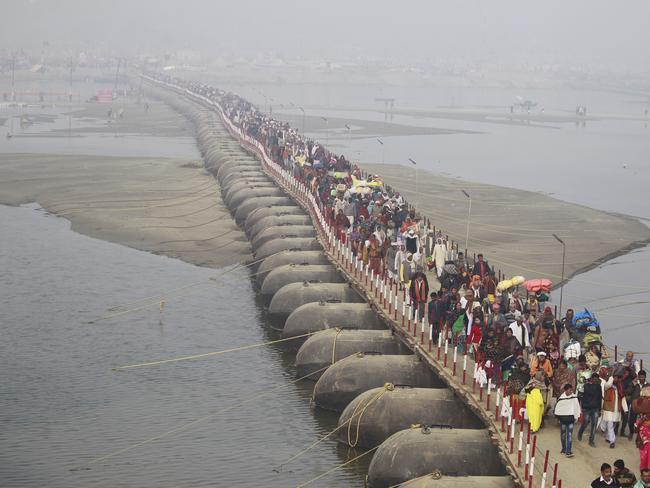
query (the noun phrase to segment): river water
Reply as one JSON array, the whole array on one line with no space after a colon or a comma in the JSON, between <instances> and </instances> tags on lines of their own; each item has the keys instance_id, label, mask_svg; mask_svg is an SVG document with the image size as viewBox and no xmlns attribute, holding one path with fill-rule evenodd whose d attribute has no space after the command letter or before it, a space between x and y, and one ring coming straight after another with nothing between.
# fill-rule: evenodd
<instances>
[{"instance_id":1,"label":"river water","mask_svg":"<svg viewBox=\"0 0 650 488\"><path fill-rule=\"evenodd\" d=\"M241 269L220 277L224 270L206 269L73 233L67 221L46 214L35 207L0 207L0 284L2 300L1 351L3 378L0 400L0 485L8 487L57 487L124 486L153 487L201 486L295 486L344 461L334 441L322 443L279 473L274 468L336 426L336 416L310 410L311 382L293 383L292 356L272 346L198 360L119 372L110 370L116 366L254 344L276 338L265 325L263 308L256 300L248 270ZM202 283L186 295L168 299L161 314L157 301L151 308L88 324L111 308L192 283ZM215 414L183 431L93 464L87 462L211 414ZM342 487L363 486L364 469L361 465L350 471L340 470L328 477L324 486ZM267 395L221 414L217 412L265 390ZM268 394L269 389L280 386L284 388Z\"/></svg>"}]
</instances>

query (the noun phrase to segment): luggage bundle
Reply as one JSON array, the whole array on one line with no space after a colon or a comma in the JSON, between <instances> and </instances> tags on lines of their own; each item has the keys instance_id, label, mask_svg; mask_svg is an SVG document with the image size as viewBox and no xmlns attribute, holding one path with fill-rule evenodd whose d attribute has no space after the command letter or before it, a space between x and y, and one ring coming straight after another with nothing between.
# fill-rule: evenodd
<instances>
[{"instance_id":1,"label":"luggage bundle","mask_svg":"<svg viewBox=\"0 0 650 488\"><path fill-rule=\"evenodd\" d=\"M600 334L600 325L595 315L590 312L585 308L583 312L576 313L573 318L572 323L572 328L584 331L585 332L591 332L595 333Z\"/></svg>"},{"instance_id":2,"label":"luggage bundle","mask_svg":"<svg viewBox=\"0 0 650 488\"><path fill-rule=\"evenodd\" d=\"M575 314L573 318L569 332L572 338L580 342L585 349L589 347L592 343L601 344L602 342L601 330L599 322L594 314L585 309L584 311Z\"/></svg>"},{"instance_id":3,"label":"luggage bundle","mask_svg":"<svg viewBox=\"0 0 650 488\"><path fill-rule=\"evenodd\" d=\"M552 284L551 280L547 279L531 279L533 280L528 280L523 283L524 286L529 293L535 293L542 292L547 294L550 293L551 288Z\"/></svg>"},{"instance_id":4,"label":"luggage bundle","mask_svg":"<svg viewBox=\"0 0 650 488\"><path fill-rule=\"evenodd\" d=\"M598 333L592 332L586 332L582 338L582 344L583 348L587 349L594 344L598 345L602 344L602 335Z\"/></svg>"},{"instance_id":5,"label":"luggage bundle","mask_svg":"<svg viewBox=\"0 0 650 488\"><path fill-rule=\"evenodd\" d=\"M565 345L564 352L564 359L568 361L571 358L576 358L576 359L580 356L581 352L581 346L579 342L575 340L571 340L570 342Z\"/></svg>"}]
</instances>

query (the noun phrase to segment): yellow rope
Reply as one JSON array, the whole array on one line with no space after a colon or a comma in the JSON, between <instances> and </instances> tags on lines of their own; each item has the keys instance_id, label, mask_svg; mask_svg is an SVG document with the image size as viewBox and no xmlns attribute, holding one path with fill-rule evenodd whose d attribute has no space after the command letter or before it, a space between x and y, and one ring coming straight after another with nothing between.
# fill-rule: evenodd
<instances>
[{"instance_id":1,"label":"yellow rope","mask_svg":"<svg viewBox=\"0 0 650 488\"><path fill-rule=\"evenodd\" d=\"M298 382L307 378L313 374L327 369L329 365L319 370L281 385L259 392L244 399L230 406L209 414L203 416L157 435L111 452L105 455L98 457L69 469L71 471L76 471L84 469L91 469L87 466L93 465L139 447L162 439L174 434L182 432L197 424L201 423L220 414L228 412L276 391L289 387Z\"/></svg>"},{"instance_id":2,"label":"yellow rope","mask_svg":"<svg viewBox=\"0 0 650 488\"><path fill-rule=\"evenodd\" d=\"M177 206L195 202L208 197L216 196L216 193L210 188L210 192L200 196L173 203L161 204L142 206L109 207L77 207L59 210L51 212L60 215L64 215L85 210L97 210L120 211L127 211L147 209L158 208L163 208Z\"/></svg>"},{"instance_id":3,"label":"yellow rope","mask_svg":"<svg viewBox=\"0 0 650 488\"><path fill-rule=\"evenodd\" d=\"M237 228L234 228L229 230L215 235L208 238L198 239L185 239L177 240L161 241L156 244L168 244L172 243L191 242L205 242L220 238L224 236L237 231L241 232L241 229ZM160 250L155 252L161 252Z\"/></svg>"},{"instance_id":4,"label":"yellow rope","mask_svg":"<svg viewBox=\"0 0 650 488\"><path fill-rule=\"evenodd\" d=\"M156 192L160 193L169 192L184 191L191 192L190 194L171 197L156 198L148 199L133 199L111 200L76 201L72 200L54 202L47 206L52 207L62 205L88 205L104 203L112 203L143 202L169 200L184 198L204 190L216 182L212 179L206 182L205 178L202 182L194 187L182 190L166 189L138 189L137 193L148 192ZM113 193L105 192L104 193L92 194L92 196L96 196L105 194L109 195ZM125 189L120 192L135 192L135 189Z\"/></svg>"},{"instance_id":5,"label":"yellow rope","mask_svg":"<svg viewBox=\"0 0 650 488\"><path fill-rule=\"evenodd\" d=\"M347 442L350 447L355 447L357 446L360 434L361 419L363 415L368 407L382 396L388 391L394 391L394 385L390 383L385 383L382 390L379 391L373 398L368 401L363 406L361 402L356 406L354 410L350 420L352 420L357 414L357 410L362 407L359 413L356 426L354 443L351 438L351 434L352 422L348 423L347 438Z\"/></svg>"},{"instance_id":6,"label":"yellow rope","mask_svg":"<svg viewBox=\"0 0 650 488\"><path fill-rule=\"evenodd\" d=\"M217 201L204 208L187 213L179 215L163 216L143 216L140 218L151 219L172 219L185 217L197 214L215 207L221 204L219 201ZM142 227L145 228L152 228L150 227Z\"/></svg>"},{"instance_id":7,"label":"yellow rope","mask_svg":"<svg viewBox=\"0 0 650 488\"><path fill-rule=\"evenodd\" d=\"M433 471L435 472L428 473L418 477L410 479L406 481L391 485L387 488L392 488L403 487L408 485L414 482L428 477L432 477L434 479L440 479L442 474L438 471Z\"/></svg>"},{"instance_id":8,"label":"yellow rope","mask_svg":"<svg viewBox=\"0 0 650 488\"><path fill-rule=\"evenodd\" d=\"M319 444L327 439L347 425L350 425L357 413L355 408L355 410L350 418L322 437L280 464L280 468L291 462L312 449ZM386 383L382 391L368 402L362 411L357 414L361 415L362 415L366 408L380 397L386 391L391 391L394 387L391 383ZM354 353L351 355L346 357L346 359L358 353ZM348 431L348 439L349 437L349 429ZM358 435L358 429L357 431L357 437Z\"/></svg>"},{"instance_id":9,"label":"yellow rope","mask_svg":"<svg viewBox=\"0 0 650 488\"><path fill-rule=\"evenodd\" d=\"M337 466L327 471L316 477L309 480L308 481L296 486L296 488L302 488L314 482L347 465L352 463L361 458L373 452L379 448L379 446L377 446L353 458L348 461Z\"/></svg>"},{"instance_id":10,"label":"yellow rope","mask_svg":"<svg viewBox=\"0 0 650 488\"><path fill-rule=\"evenodd\" d=\"M244 346L217 351L168 359L122 366L116 367L111 369L114 371L164 364L188 360L192 360L215 356L232 352L236 352L261 347L268 345L284 342L314 335L319 331L296 336Z\"/></svg>"},{"instance_id":11,"label":"yellow rope","mask_svg":"<svg viewBox=\"0 0 650 488\"><path fill-rule=\"evenodd\" d=\"M99 321L107 320L111 318L153 307L158 306L161 300L167 300L172 297L184 296L182 292L191 288L198 286L209 284L210 281L216 281L217 278L236 270L242 268L250 267L268 258L285 251L279 251L264 258L257 259L248 263L238 263L231 268L226 270L219 274L212 276L206 281L199 281L182 286L168 291L161 295L154 295L133 301L119 306L115 306L108 309L109 312L115 312L87 322L87 324L92 324ZM141 306L133 308L133 306L143 302L151 302ZM255 276L260 273L256 273L251 276ZM126 307L130 307L123 310L119 310Z\"/></svg>"},{"instance_id":12,"label":"yellow rope","mask_svg":"<svg viewBox=\"0 0 650 488\"><path fill-rule=\"evenodd\" d=\"M311 444L306 448L300 451L279 465L280 468L294 460L309 451L322 442L325 441L351 421L353 419L348 419L348 420L325 435L316 441Z\"/></svg>"},{"instance_id":13,"label":"yellow rope","mask_svg":"<svg viewBox=\"0 0 650 488\"><path fill-rule=\"evenodd\" d=\"M339 335L342 331L342 329L337 327L336 329L336 333L333 340L333 346L331 364L334 364L336 361L336 350L337 340Z\"/></svg>"},{"instance_id":14,"label":"yellow rope","mask_svg":"<svg viewBox=\"0 0 650 488\"><path fill-rule=\"evenodd\" d=\"M140 227L143 229L187 229L196 228L213 223L217 221L224 220L230 217L230 214L225 213L220 216L211 220L197 224L186 226L148 226Z\"/></svg>"}]
</instances>

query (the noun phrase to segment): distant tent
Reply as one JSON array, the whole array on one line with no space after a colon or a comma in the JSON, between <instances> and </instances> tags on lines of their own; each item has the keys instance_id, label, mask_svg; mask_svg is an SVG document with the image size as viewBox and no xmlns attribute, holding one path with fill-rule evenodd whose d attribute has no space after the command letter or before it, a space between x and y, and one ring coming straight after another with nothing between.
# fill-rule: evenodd
<instances>
[{"instance_id":1,"label":"distant tent","mask_svg":"<svg viewBox=\"0 0 650 488\"><path fill-rule=\"evenodd\" d=\"M111 103L113 100L113 91L110 89L102 89L97 91L97 101L100 103Z\"/></svg>"}]
</instances>

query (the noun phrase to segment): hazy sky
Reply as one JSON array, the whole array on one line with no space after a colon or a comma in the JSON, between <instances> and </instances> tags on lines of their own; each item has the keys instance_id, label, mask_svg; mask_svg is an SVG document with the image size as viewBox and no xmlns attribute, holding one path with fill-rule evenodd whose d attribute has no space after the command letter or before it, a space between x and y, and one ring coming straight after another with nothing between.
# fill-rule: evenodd
<instances>
[{"instance_id":1,"label":"hazy sky","mask_svg":"<svg viewBox=\"0 0 650 488\"><path fill-rule=\"evenodd\" d=\"M0 30L1 47L11 49L23 46L37 47L46 39L53 47L78 45L87 40L134 54L179 49L200 50L208 54L239 53L248 56L269 51L288 56L307 55L329 59L360 55L404 60L453 59L529 61L536 64L555 60L580 64L639 67L647 67L650 59L650 0L628 0L617 2L609 0L403 0L399 1L369 0L229 0L3 0Z\"/></svg>"}]
</instances>

